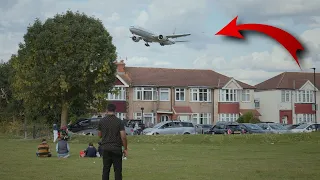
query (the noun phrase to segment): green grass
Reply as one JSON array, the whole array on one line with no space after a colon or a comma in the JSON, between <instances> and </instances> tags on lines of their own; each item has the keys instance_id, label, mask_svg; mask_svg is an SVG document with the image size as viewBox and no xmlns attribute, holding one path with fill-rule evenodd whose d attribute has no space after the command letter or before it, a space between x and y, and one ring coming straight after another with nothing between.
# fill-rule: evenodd
<instances>
[{"instance_id":1,"label":"green grass","mask_svg":"<svg viewBox=\"0 0 320 180\"><path fill-rule=\"evenodd\" d=\"M128 159L124 161L123 176L125 180L199 180L209 180L216 179L220 180L245 179L251 180L272 179L287 180L304 179L312 180L320 179L320 133L311 133L309 134L273 135L241 135L230 136L218 135L150 136L145 136L129 137L129 154ZM58 159L53 151L54 158L36 158L35 153L39 140L26 140L4 136L0 136L0 180L16 180L43 179L47 180L64 179L72 180L85 179L101 179L102 169L102 159L97 158L93 159L79 158L79 151L87 147L87 143L91 141L96 143L98 139L94 137L78 136L73 137L70 142L71 150L71 157L68 159ZM54 149L54 144L50 142L50 146ZM113 170L111 170L111 177L113 180Z\"/></svg>"}]
</instances>

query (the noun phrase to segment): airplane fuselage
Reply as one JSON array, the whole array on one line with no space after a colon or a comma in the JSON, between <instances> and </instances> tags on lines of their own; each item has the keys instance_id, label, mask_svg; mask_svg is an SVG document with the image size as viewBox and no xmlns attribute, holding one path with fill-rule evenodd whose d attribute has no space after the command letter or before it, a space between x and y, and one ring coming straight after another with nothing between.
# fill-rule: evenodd
<instances>
[{"instance_id":1,"label":"airplane fuselage","mask_svg":"<svg viewBox=\"0 0 320 180\"><path fill-rule=\"evenodd\" d=\"M157 38L155 38L159 36L158 35L140 27L135 27L133 26L129 28L129 29L131 33L138 36L147 43L157 42L161 44L160 45L164 46L165 45L170 45L175 44L175 42L168 39L164 40L160 40ZM136 42L138 42L137 40Z\"/></svg>"}]
</instances>

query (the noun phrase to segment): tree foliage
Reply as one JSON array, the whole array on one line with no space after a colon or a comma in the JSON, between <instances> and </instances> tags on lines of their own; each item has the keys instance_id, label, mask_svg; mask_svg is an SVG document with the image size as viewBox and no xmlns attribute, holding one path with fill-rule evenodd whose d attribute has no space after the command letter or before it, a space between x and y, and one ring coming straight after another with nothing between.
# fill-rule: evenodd
<instances>
[{"instance_id":1,"label":"tree foliage","mask_svg":"<svg viewBox=\"0 0 320 180\"><path fill-rule=\"evenodd\" d=\"M254 116L253 112L248 112L244 114L238 118L237 122L240 123L259 123L260 121L259 119Z\"/></svg>"},{"instance_id":2,"label":"tree foliage","mask_svg":"<svg viewBox=\"0 0 320 180\"><path fill-rule=\"evenodd\" d=\"M14 71L13 82L14 94L17 99L22 100L31 113L40 109L46 111L55 111L60 110L61 120L61 126L66 125L70 111L70 106L75 105L82 108L94 105L94 102L105 98L107 92L111 91L115 78L116 66L114 62L116 58L116 47L113 45L111 36L99 20L77 12L68 11L64 14L58 14L52 18L47 19L43 24L38 18L32 25L28 27L27 32L24 36L24 43L20 43L18 53L11 58L12 64Z\"/></svg>"}]
</instances>

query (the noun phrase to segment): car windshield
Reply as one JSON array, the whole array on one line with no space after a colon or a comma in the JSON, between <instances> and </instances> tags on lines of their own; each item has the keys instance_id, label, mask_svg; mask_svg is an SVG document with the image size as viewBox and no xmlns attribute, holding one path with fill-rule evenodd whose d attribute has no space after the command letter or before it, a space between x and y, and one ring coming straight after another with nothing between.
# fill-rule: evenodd
<instances>
[{"instance_id":1,"label":"car windshield","mask_svg":"<svg viewBox=\"0 0 320 180\"><path fill-rule=\"evenodd\" d=\"M152 128L158 128L165 124L167 122L162 122L157 124Z\"/></svg>"},{"instance_id":2,"label":"car windshield","mask_svg":"<svg viewBox=\"0 0 320 180\"><path fill-rule=\"evenodd\" d=\"M247 124L248 127L254 130L260 130L263 129L259 126L255 124Z\"/></svg>"},{"instance_id":3,"label":"car windshield","mask_svg":"<svg viewBox=\"0 0 320 180\"><path fill-rule=\"evenodd\" d=\"M240 130L240 126L238 125L228 125L227 127L231 129L232 130Z\"/></svg>"},{"instance_id":4,"label":"car windshield","mask_svg":"<svg viewBox=\"0 0 320 180\"><path fill-rule=\"evenodd\" d=\"M287 129L283 126L278 124L269 124L270 127L275 130L285 130Z\"/></svg>"},{"instance_id":5,"label":"car windshield","mask_svg":"<svg viewBox=\"0 0 320 180\"><path fill-rule=\"evenodd\" d=\"M303 124L299 126L294 129L303 129L309 126L309 124Z\"/></svg>"}]
</instances>

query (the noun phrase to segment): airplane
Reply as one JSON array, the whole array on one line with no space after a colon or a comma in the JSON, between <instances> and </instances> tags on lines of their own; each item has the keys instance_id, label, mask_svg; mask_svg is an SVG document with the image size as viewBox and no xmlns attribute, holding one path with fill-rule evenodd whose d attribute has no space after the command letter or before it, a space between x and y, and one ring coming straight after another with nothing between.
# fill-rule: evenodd
<instances>
[{"instance_id":1,"label":"airplane","mask_svg":"<svg viewBox=\"0 0 320 180\"><path fill-rule=\"evenodd\" d=\"M132 26L129 28L130 32L134 35L130 38L135 42L139 42L140 40L144 40L145 42L145 46L149 47L150 46L149 43L156 42L157 42L162 46L168 45L172 45L178 42L189 42L187 41L175 41L168 39L171 38L176 38L183 37L191 35L192 34L174 34L174 33L171 35L161 35L163 34L158 35L147 30L141 27Z\"/></svg>"}]
</instances>

